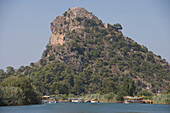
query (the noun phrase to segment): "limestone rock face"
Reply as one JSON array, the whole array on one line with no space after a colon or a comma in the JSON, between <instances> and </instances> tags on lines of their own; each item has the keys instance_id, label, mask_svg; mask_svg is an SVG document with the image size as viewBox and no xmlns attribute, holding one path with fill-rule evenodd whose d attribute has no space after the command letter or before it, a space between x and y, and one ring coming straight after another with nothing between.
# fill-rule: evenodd
<instances>
[{"instance_id":1,"label":"limestone rock face","mask_svg":"<svg viewBox=\"0 0 170 113\"><path fill-rule=\"evenodd\" d=\"M79 7L75 7L73 8L72 8L67 11L61 16L56 17L51 24L51 35L49 43L50 45L54 45L61 44L61 45L66 42L65 41L64 38L67 32L69 31L73 31L73 30L77 31L81 31L81 29L84 29L83 22L81 22L77 19L84 18L94 20L99 23L100 22L97 17L92 14L93 13L88 12L85 8Z\"/></svg>"}]
</instances>

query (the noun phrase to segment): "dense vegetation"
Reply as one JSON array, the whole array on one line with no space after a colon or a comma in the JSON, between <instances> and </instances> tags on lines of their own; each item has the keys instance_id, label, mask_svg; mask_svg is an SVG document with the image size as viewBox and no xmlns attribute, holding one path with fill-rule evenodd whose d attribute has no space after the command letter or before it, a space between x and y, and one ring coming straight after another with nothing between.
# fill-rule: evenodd
<instances>
[{"instance_id":1,"label":"dense vegetation","mask_svg":"<svg viewBox=\"0 0 170 113\"><path fill-rule=\"evenodd\" d=\"M170 104L170 94L162 94L164 95L153 96L153 103L156 104Z\"/></svg>"},{"instance_id":2,"label":"dense vegetation","mask_svg":"<svg viewBox=\"0 0 170 113\"><path fill-rule=\"evenodd\" d=\"M74 77L70 80L74 82L72 82L68 89L72 89L76 91L66 93L80 94L83 93L85 94L96 93L108 93L113 92L116 94L122 90L120 94L125 95L131 95L136 94L141 92L145 89L150 92L155 93L162 93L169 89L170 73L170 67L168 63L165 59L161 59L161 56L154 54L145 47L138 44L131 39L122 35L122 27L120 24L116 24L112 25L108 24L108 28L105 28L102 23L97 23L93 20L89 20L86 18L82 18L78 17L77 20L86 27L81 32L73 30L74 31L68 31L65 37L67 40L65 44L56 46L46 45L47 49L44 51L42 59L43 62L50 63L45 66L40 62L42 67L46 68L47 65L48 67L57 61L60 63L67 64L65 65L69 70L69 77ZM133 83L135 87L133 91L125 91L126 90L132 90L124 87L131 87L127 85L131 83ZM62 74L62 79L59 79L60 82L65 81L62 83L66 84L65 77L68 78L66 73L64 76ZM54 76L55 75L60 77L61 75L55 72ZM76 90L78 82L80 87ZM55 70L56 66L52 66L53 70ZM122 93L124 90L127 94ZM52 55L53 60L50 60ZM125 81L128 81L126 85Z\"/></svg>"},{"instance_id":3,"label":"dense vegetation","mask_svg":"<svg viewBox=\"0 0 170 113\"><path fill-rule=\"evenodd\" d=\"M65 94L67 95L72 94L76 95L93 94L104 95L109 94L105 97L112 98L112 95L117 95L115 100L123 100L122 96L128 95L132 96L135 95L146 96L150 96L154 93L163 93L170 88L170 66L166 60L154 54L145 47L140 45L129 38L124 36L121 31L123 29L120 24L108 25L108 28L105 28L103 22L97 23L91 19L77 17L74 21L80 22L85 28L80 31L73 30L71 31L67 31L66 35L63 40L67 41L62 45L57 45L53 46L49 44L46 46L46 50L44 51L41 59L36 63L31 63L30 66L21 66L16 72L12 66L7 67L7 72L4 72L1 68L0 73L1 86L4 86L0 90L4 92L18 92L18 97L19 95L24 98L18 101L29 103L35 103L33 101L38 98L33 98L29 95L36 95L33 97L37 97L37 93L33 90L32 84L36 86L36 90L40 92L43 95L55 94L56 95L61 94ZM12 80L14 75L17 82ZM63 25L70 23L65 21L64 21ZM1 97L5 98L4 95L3 93ZM28 80L24 79L28 77ZM12 98L18 98L13 96Z\"/></svg>"},{"instance_id":4,"label":"dense vegetation","mask_svg":"<svg viewBox=\"0 0 170 113\"><path fill-rule=\"evenodd\" d=\"M0 105L18 105L33 104L37 104L41 103L41 99L40 94L37 94L39 93L35 91L35 90L31 84L31 83L28 79L24 77L21 78L13 77L14 76L7 78L4 80L3 81L0 85L1 85L0 88Z\"/></svg>"}]
</instances>

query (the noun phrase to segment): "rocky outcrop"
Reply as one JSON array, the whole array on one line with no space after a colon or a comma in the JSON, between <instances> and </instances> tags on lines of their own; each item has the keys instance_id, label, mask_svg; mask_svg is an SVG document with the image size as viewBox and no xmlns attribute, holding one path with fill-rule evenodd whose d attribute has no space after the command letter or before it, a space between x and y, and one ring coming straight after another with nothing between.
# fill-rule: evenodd
<instances>
[{"instance_id":1,"label":"rocky outcrop","mask_svg":"<svg viewBox=\"0 0 170 113\"><path fill-rule=\"evenodd\" d=\"M81 31L81 29L84 29L83 23L85 22L85 18L86 19L96 20L96 23L100 23L100 19L99 21L98 18L91 13L86 10L85 8L79 7L76 7L72 8L67 11L61 16L56 17L51 24L51 35L49 43L51 45L55 45L60 44L61 46L64 42L65 44L65 40L64 38L67 32L75 30L76 31Z\"/></svg>"}]
</instances>

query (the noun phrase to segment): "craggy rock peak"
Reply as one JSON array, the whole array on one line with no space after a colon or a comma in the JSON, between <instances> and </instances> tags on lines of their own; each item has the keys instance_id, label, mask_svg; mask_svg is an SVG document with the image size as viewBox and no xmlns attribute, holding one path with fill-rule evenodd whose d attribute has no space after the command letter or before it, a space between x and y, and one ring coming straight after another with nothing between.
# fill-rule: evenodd
<instances>
[{"instance_id":1,"label":"craggy rock peak","mask_svg":"<svg viewBox=\"0 0 170 113\"><path fill-rule=\"evenodd\" d=\"M79 30L84 29L83 22L82 24L79 20L78 22L78 17L79 19L81 18L85 18L93 20L95 20L97 24L98 22L99 24L100 20L90 12L88 12L85 8L79 7L76 7L72 8L67 11L61 16L56 17L51 24L51 35L49 43L50 45L54 45L61 44L61 45L65 42L64 39L65 36L68 31L74 31L72 30L81 31Z\"/></svg>"},{"instance_id":2,"label":"craggy rock peak","mask_svg":"<svg viewBox=\"0 0 170 113\"><path fill-rule=\"evenodd\" d=\"M50 82L48 82L49 86L53 84L55 88L57 86L54 85L57 79L57 81L65 84L67 80L72 81L76 78L78 80L82 80L77 84L73 82L69 82L67 84L72 91L81 91L76 94L86 93L90 93L103 92L104 87L109 85L105 83L109 83L112 89L108 89L112 91L116 88L111 86L121 86L117 89L121 89L122 86L126 86L128 85L123 85L126 78L129 78L134 81L137 87L136 91L139 92L145 89L152 93L165 92L169 88L170 78L169 76L170 72L170 67L166 60L157 55L153 54L153 52L149 51L146 47L139 44L130 38L126 37L122 34L122 26L118 23L112 25L110 24L105 24L95 16L89 12L85 9L80 7L76 7L68 10L61 16L56 17L51 24L51 35L49 43L44 51L40 60L35 65L40 67L42 71L38 75L43 75L39 78L47 78ZM64 73L69 70L63 71L64 68L70 68L69 74L73 70L73 78ZM50 70L49 73L44 72L44 70ZM61 69L59 64L64 64ZM81 89L75 90L77 86ZM54 79L52 83L51 78ZM54 76L49 79L50 76ZM32 75L35 76L34 72ZM112 84L114 81L115 85ZM102 82L106 80L107 82ZM42 84L47 84L43 82Z\"/></svg>"}]
</instances>

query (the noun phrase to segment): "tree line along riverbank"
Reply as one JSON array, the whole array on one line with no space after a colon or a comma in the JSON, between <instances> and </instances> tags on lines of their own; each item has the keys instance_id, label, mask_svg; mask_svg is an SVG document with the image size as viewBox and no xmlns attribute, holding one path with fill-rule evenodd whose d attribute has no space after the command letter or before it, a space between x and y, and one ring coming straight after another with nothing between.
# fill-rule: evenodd
<instances>
[{"instance_id":1,"label":"tree line along riverbank","mask_svg":"<svg viewBox=\"0 0 170 113\"><path fill-rule=\"evenodd\" d=\"M4 80L4 81L0 83L0 105L2 106L19 105L37 104L39 104L41 103L41 98L40 93L36 91L36 87L32 85L30 81L28 80L30 79L28 79L24 77L24 78L11 77Z\"/></svg>"},{"instance_id":2,"label":"tree line along riverbank","mask_svg":"<svg viewBox=\"0 0 170 113\"><path fill-rule=\"evenodd\" d=\"M21 105L37 104L41 104L42 97L41 99L42 93L36 90L38 89L33 85L32 84L28 78L24 77L20 78L16 77L12 76L14 77L10 77L4 80L0 83L0 105L2 106ZM122 95L116 94L113 92L109 92L111 93L103 94L82 94L78 95L70 94L63 94L53 95L57 101L66 101L70 98L82 98L91 100L92 99L97 98L100 102L105 103L115 103L119 101L122 101L123 103L123 96L128 96L126 95ZM155 95L145 90L144 91L140 93L137 95L135 96L139 96L143 98L144 99L149 99L153 101L153 104L170 104L170 90L166 90L168 91L164 94L159 95Z\"/></svg>"}]
</instances>

